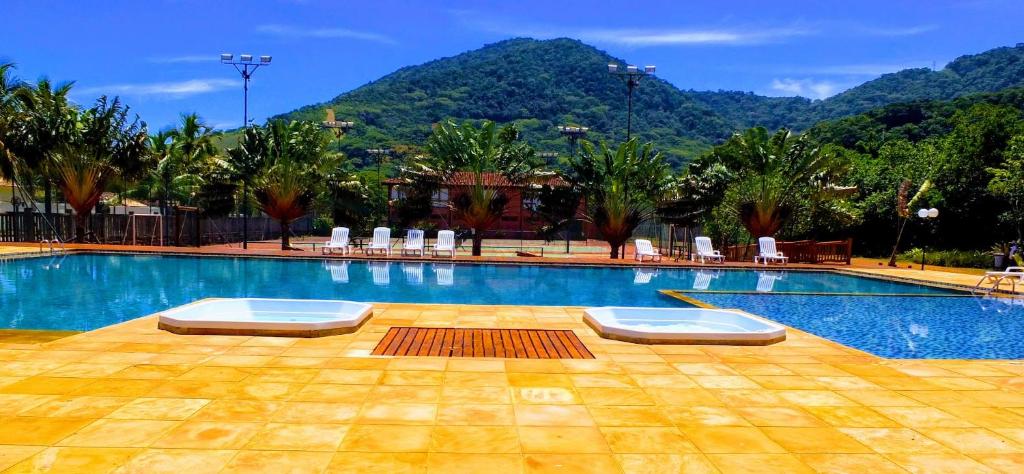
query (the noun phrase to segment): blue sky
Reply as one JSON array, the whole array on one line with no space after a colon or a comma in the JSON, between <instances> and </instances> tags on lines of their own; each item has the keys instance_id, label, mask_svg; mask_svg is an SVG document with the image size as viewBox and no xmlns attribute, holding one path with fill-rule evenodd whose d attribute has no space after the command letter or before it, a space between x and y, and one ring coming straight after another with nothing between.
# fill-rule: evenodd
<instances>
[{"instance_id":1,"label":"blue sky","mask_svg":"<svg viewBox=\"0 0 1024 474\"><path fill-rule=\"evenodd\" d=\"M511 37L575 37L637 64L657 64L659 76L684 89L753 91L762 94L823 98L887 72L910 67L940 67L957 56L1024 41L1020 28L1024 7L1020 0L846 1L586 1L376 1L370 2L299 0L201 1L188 0L100 1L4 0L5 29L0 46L0 60L18 63L18 75L27 80L45 75L54 80L75 80L74 100L87 104L101 94L119 95L157 130L174 123L181 112L197 112L218 128L241 126L241 83L236 71L217 62L219 52L273 54L273 66L256 71L250 93L250 115L259 123L270 115L331 98L403 67L458 53Z\"/></svg>"}]
</instances>

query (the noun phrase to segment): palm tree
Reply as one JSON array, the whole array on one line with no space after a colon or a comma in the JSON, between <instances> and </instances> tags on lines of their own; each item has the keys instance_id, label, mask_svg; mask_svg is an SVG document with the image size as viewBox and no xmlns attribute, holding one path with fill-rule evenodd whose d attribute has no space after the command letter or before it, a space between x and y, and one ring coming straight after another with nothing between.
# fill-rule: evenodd
<instances>
[{"instance_id":1,"label":"palm tree","mask_svg":"<svg viewBox=\"0 0 1024 474\"><path fill-rule=\"evenodd\" d=\"M326 175L336 167L340 156L328 152L329 137L317 123L272 121L259 132L262 136L261 140L264 144L260 149L265 155L259 158L261 170L255 181L254 194L263 212L280 223L282 250L295 250L290 245L290 224L306 214L326 179Z\"/></svg>"},{"instance_id":2,"label":"palm tree","mask_svg":"<svg viewBox=\"0 0 1024 474\"><path fill-rule=\"evenodd\" d=\"M133 180L138 177L145 168L149 153L146 127L136 118L130 120L127 108L117 99L110 101L102 96L93 107L77 115L75 133L70 140L60 145L52 154L51 168L54 180L63 193L66 201L75 211L75 241L80 242L85 241L87 218L113 179Z\"/></svg>"},{"instance_id":3,"label":"palm tree","mask_svg":"<svg viewBox=\"0 0 1024 474\"><path fill-rule=\"evenodd\" d=\"M571 180L582 190L588 201L587 217L595 226L600 235L611 247L610 258L619 258L619 250L632 235L634 230L644 221L653 217L656 206L663 196L669 184L670 172L660 153L655 152L651 143L640 146L635 138L622 144L614 151L602 142L597 150L590 142L582 141L581 154L570 162Z\"/></svg>"},{"instance_id":4,"label":"palm tree","mask_svg":"<svg viewBox=\"0 0 1024 474\"><path fill-rule=\"evenodd\" d=\"M765 128L757 127L735 135L723 146L716 148L711 161L723 164L737 175L737 179L726 194L726 202L733 208L741 223L753 237L774 236L795 213L813 201L845 196L855 192L856 188L839 186L835 184L847 169L847 164L828 150L813 143L807 134L797 136L788 130L782 129L770 136Z\"/></svg>"},{"instance_id":5,"label":"palm tree","mask_svg":"<svg viewBox=\"0 0 1024 474\"><path fill-rule=\"evenodd\" d=\"M0 64L0 176L13 182L15 178L16 156L12 145L17 141L16 135L18 124L22 122L18 105L18 92L21 87L20 81L13 76L14 65L10 63Z\"/></svg>"},{"instance_id":6,"label":"palm tree","mask_svg":"<svg viewBox=\"0 0 1024 474\"><path fill-rule=\"evenodd\" d=\"M510 198L502 189L520 185L533 175L539 166L533 149L520 141L518 129L512 124L498 131L494 122L486 121L478 128L468 121L460 125L448 119L435 128L425 147L427 154L418 165L418 173L440 182L455 182L469 189L453 198L452 207L457 219L471 230L473 243L472 256L481 256L483 234L499 221ZM501 176L505 182L488 182L488 176Z\"/></svg>"},{"instance_id":7,"label":"palm tree","mask_svg":"<svg viewBox=\"0 0 1024 474\"><path fill-rule=\"evenodd\" d=\"M76 107L68 102L68 96L74 83L68 82L55 84L46 78L41 78L35 84L28 87L25 93L19 95L22 110L24 111L23 122L24 131L18 153L24 162L29 171L34 172L42 184L44 191L44 209L47 214L52 213L52 182L56 177L51 176L53 156L57 150L66 146L76 132L75 127Z\"/></svg>"}]
</instances>

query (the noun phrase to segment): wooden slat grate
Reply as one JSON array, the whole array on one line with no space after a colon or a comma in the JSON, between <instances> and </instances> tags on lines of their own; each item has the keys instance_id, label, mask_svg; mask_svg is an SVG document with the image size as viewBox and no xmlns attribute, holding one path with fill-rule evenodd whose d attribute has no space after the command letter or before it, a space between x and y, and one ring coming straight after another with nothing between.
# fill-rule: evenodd
<instances>
[{"instance_id":1,"label":"wooden slat grate","mask_svg":"<svg viewBox=\"0 0 1024 474\"><path fill-rule=\"evenodd\" d=\"M539 359L594 359L593 355L571 330L506 329L392 327L372 351L372 355L403 356L482 357Z\"/></svg>"}]
</instances>

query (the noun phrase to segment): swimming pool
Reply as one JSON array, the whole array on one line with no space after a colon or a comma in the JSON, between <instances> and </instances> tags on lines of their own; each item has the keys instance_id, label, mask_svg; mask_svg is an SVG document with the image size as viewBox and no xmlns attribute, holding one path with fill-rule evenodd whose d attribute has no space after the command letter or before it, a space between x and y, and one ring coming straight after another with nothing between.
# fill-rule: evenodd
<instances>
[{"instance_id":1,"label":"swimming pool","mask_svg":"<svg viewBox=\"0 0 1024 474\"><path fill-rule=\"evenodd\" d=\"M329 260L93 254L73 254L65 257L0 260L0 328L91 330L208 297L236 298L240 297L354 300L372 302L457 303L470 304L666 307L687 306L683 302L658 294L659 289L689 290L694 297L720 307L734 307L886 357L1024 358L1024 346L1014 339L1024 332L1024 307L1007 306L997 315L984 311L976 298L948 298L952 290L824 272L588 267L512 265L463 265L435 262L377 262ZM840 296L760 295L764 293L833 292L920 296ZM908 340L895 335L912 329L919 334Z\"/></svg>"}]
</instances>

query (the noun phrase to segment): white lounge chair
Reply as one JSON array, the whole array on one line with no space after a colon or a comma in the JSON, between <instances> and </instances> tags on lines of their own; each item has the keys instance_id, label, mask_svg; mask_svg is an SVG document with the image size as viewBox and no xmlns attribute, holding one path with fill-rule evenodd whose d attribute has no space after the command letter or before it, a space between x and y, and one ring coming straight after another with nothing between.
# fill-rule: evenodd
<instances>
[{"instance_id":1,"label":"white lounge chair","mask_svg":"<svg viewBox=\"0 0 1024 474\"><path fill-rule=\"evenodd\" d=\"M419 285L423 284L424 278L424 263L417 263L403 262L402 267L406 280L406 282L412 285Z\"/></svg>"},{"instance_id":2,"label":"white lounge chair","mask_svg":"<svg viewBox=\"0 0 1024 474\"><path fill-rule=\"evenodd\" d=\"M433 267L438 287L439 286L454 286L454 264L434 264Z\"/></svg>"},{"instance_id":3,"label":"white lounge chair","mask_svg":"<svg viewBox=\"0 0 1024 474\"><path fill-rule=\"evenodd\" d=\"M758 272L758 280L756 290L757 292L766 293L772 292L776 281L783 279L783 274L775 272Z\"/></svg>"},{"instance_id":4,"label":"white lounge chair","mask_svg":"<svg viewBox=\"0 0 1024 474\"><path fill-rule=\"evenodd\" d=\"M661 254L654 249L652 244L649 240L641 239L635 239L635 259L638 261L643 262L645 258L649 258L653 261L661 261Z\"/></svg>"},{"instance_id":5,"label":"white lounge chair","mask_svg":"<svg viewBox=\"0 0 1024 474\"><path fill-rule=\"evenodd\" d=\"M788 263L788 257L781 252L777 251L775 238L770 237L762 237L758 239L760 253L754 257L754 263L756 264L760 260L766 265L770 262L779 262L783 264Z\"/></svg>"},{"instance_id":6,"label":"white lounge chair","mask_svg":"<svg viewBox=\"0 0 1024 474\"><path fill-rule=\"evenodd\" d=\"M712 281L713 280L719 277L718 269L712 271L698 270L695 275L692 288L695 290L708 290Z\"/></svg>"},{"instance_id":7,"label":"white lounge chair","mask_svg":"<svg viewBox=\"0 0 1024 474\"><path fill-rule=\"evenodd\" d=\"M368 268L372 274L373 284L380 286L388 286L390 283L390 262L386 261L372 261L368 263Z\"/></svg>"},{"instance_id":8,"label":"white lounge chair","mask_svg":"<svg viewBox=\"0 0 1024 474\"><path fill-rule=\"evenodd\" d=\"M1013 285L1011 289L1016 289L1016 284L1024 284L1024 267L1018 266L1011 266L1002 271L987 271L983 277L979 281L975 288L977 289L986 284L993 285L991 290L996 290L998 285L1004 280L1009 282ZM1014 283L1014 279L1019 280Z\"/></svg>"},{"instance_id":9,"label":"white lounge chair","mask_svg":"<svg viewBox=\"0 0 1024 474\"><path fill-rule=\"evenodd\" d=\"M366 248L364 252L368 255L371 255L376 252L384 255L391 256L391 247L390 228L384 227L378 227L374 229L372 240Z\"/></svg>"},{"instance_id":10,"label":"white lounge chair","mask_svg":"<svg viewBox=\"0 0 1024 474\"><path fill-rule=\"evenodd\" d=\"M658 268L642 267L640 268L635 268L635 273L634 284L649 284L654 277L658 275Z\"/></svg>"},{"instance_id":11,"label":"white lounge chair","mask_svg":"<svg viewBox=\"0 0 1024 474\"><path fill-rule=\"evenodd\" d=\"M408 229L405 241L403 244L401 252L403 256L408 254L422 256L424 255L424 231L419 229Z\"/></svg>"},{"instance_id":12,"label":"white lounge chair","mask_svg":"<svg viewBox=\"0 0 1024 474\"><path fill-rule=\"evenodd\" d=\"M349 240L349 229L345 227L335 227L332 231L331 239L323 244L322 251L325 254L332 253L336 250L340 250L343 255L351 253L351 246Z\"/></svg>"},{"instance_id":13,"label":"white lounge chair","mask_svg":"<svg viewBox=\"0 0 1024 474\"><path fill-rule=\"evenodd\" d=\"M438 232L437 239L432 251L434 256L437 257L439 252L448 252L453 259L455 256L455 236L453 231L449 230L443 230Z\"/></svg>"},{"instance_id":14,"label":"white lounge chair","mask_svg":"<svg viewBox=\"0 0 1024 474\"><path fill-rule=\"evenodd\" d=\"M349 283L348 267L350 263L349 261L339 260L325 260L324 264L326 269L330 272L333 283Z\"/></svg>"},{"instance_id":15,"label":"white lounge chair","mask_svg":"<svg viewBox=\"0 0 1024 474\"><path fill-rule=\"evenodd\" d=\"M693 257L694 261L698 260L703 264L707 260L714 262L725 263L725 257L718 251L713 249L712 241L709 237L703 236L699 236L695 238L696 252Z\"/></svg>"}]
</instances>

